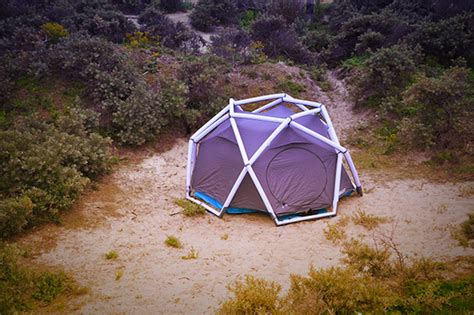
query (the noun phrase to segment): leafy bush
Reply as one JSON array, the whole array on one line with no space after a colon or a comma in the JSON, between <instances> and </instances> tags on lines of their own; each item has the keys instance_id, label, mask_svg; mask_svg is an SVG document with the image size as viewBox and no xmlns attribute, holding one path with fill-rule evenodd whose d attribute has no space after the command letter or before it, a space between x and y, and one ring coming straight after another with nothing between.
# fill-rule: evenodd
<instances>
[{"instance_id":1,"label":"leafy bush","mask_svg":"<svg viewBox=\"0 0 474 315\"><path fill-rule=\"evenodd\" d=\"M470 66L474 66L474 40L472 36L472 29L474 26L474 13L472 13L460 14L448 19L432 22L425 22L418 25L416 30L409 36L408 41L414 45L421 45L423 52L427 55L434 56L441 62L445 64L450 64L455 58L464 57Z\"/></svg>"},{"instance_id":2,"label":"leafy bush","mask_svg":"<svg viewBox=\"0 0 474 315\"><path fill-rule=\"evenodd\" d=\"M251 39L248 33L239 29L231 28L220 32L218 36L212 36L211 52L216 55L224 58L230 62L234 66L240 63L246 63L250 62L251 58L251 52L249 47L251 43Z\"/></svg>"},{"instance_id":3,"label":"leafy bush","mask_svg":"<svg viewBox=\"0 0 474 315\"><path fill-rule=\"evenodd\" d=\"M33 225L44 220L56 220L59 212L70 207L91 180L108 171L110 163L110 157L108 151L109 141L94 133L89 133L84 127L83 117L72 112L67 116L59 119L54 123L46 123L30 119L17 122L15 129L6 131L0 131L0 211L0 237L5 237L20 231L29 225ZM69 129L61 129L64 124L69 124Z\"/></svg>"},{"instance_id":4,"label":"leafy bush","mask_svg":"<svg viewBox=\"0 0 474 315\"><path fill-rule=\"evenodd\" d=\"M116 11L111 8L98 8L88 4L83 6L79 3L77 10L74 14L63 19L61 23L73 32L86 32L88 35L105 39L115 43L121 43L125 38L126 34L134 32L136 29L133 23L128 20L122 13ZM86 3L84 0L82 3Z\"/></svg>"},{"instance_id":5,"label":"leafy bush","mask_svg":"<svg viewBox=\"0 0 474 315\"><path fill-rule=\"evenodd\" d=\"M270 2L272 4L268 4L268 7L266 11L272 15L278 16L282 16L288 24L295 22L295 20L304 16L305 12L305 5L306 5L304 1L294 0L275 0Z\"/></svg>"},{"instance_id":6,"label":"leafy bush","mask_svg":"<svg viewBox=\"0 0 474 315\"><path fill-rule=\"evenodd\" d=\"M417 69L416 66L420 56L418 52L404 45L397 45L389 48L384 48L379 50L368 58L361 72L354 83L353 95L358 105L379 105L382 98L400 93L412 80Z\"/></svg>"},{"instance_id":7,"label":"leafy bush","mask_svg":"<svg viewBox=\"0 0 474 315\"><path fill-rule=\"evenodd\" d=\"M226 90L226 74L230 71L224 59L211 55L207 55L202 57L191 60L183 65L179 72L179 78L188 86L187 103L188 116L186 120L189 126L196 126L216 113L227 103L230 96Z\"/></svg>"},{"instance_id":8,"label":"leafy bush","mask_svg":"<svg viewBox=\"0 0 474 315\"><path fill-rule=\"evenodd\" d=\"M194 8L190 16L192 26L199 30L204 32L212 30L213 27L218 26L227 26L237 22L238 9L234 0L199 0L199 1Z\"/></svg>"},{"instance_id":9,"label":"leafy bush","mask_svg":"<svg viewBox=\"0 0 474 315\"><path fill-rule=\"evenodd\" d=\"M434 147L439 149L454 148L467 148L474 135L471 126L471 122L473 118L474 108L472 85L470 81L471 71L465 68L454 67L448 70L441 76L437 78L420 77L404 94L402 104L404 108L412 108L415 113L414 123L405 125L414 143L429 147Z\"/></svg>"},{"instance_id":10,"label":"leafy bush","mask_svg":"<svg viewBox=\"0 0 474 315\"><path fill-rule=\"evenodd\" d=\"M298 63L303 63L310 64L314 62L314 57L308 49L303 46L296 32L292 26L288 26L282 16L262 16L253 23L251 32L253 40L263 43L263 52L270 57L284 57L292 60Z\"/></svg>"},{"instance_id":11,"label":"leafy bush","mask_svg":"<svg viewBox=\"0 0 474 315\"><path fill-rule=\"evenodd\" d=\"M71 73L69 77L85 84L87 97L97 104L96 109L100 115L100 127L105 130L122 144L139 145L156 136L163 126L167 124L173 113L181 114L178 101L184 103L181 97L185 92L179 93L171 98L171 93L167 94L168 98L161 95L159 90L149 85L137 64L130 62L131 53L118 46L100 39L74 36L52 47L48 47L31 55L32 59L37 57L44 61L40 64L32 64L35 68L34 72L60 76L64 72ZM176 85L174 92L182 90L182 86Z\"/></svg>"},{"instance_id":12,"label":"leafy bush","mask_svg":"<svg viewBox=\"0 0 474 315\"><path fill-rule=\"evenodd\" d=\"M196 53L199 49L204 44L202 38L190 30L181 22L175 23L169 18L153 7L150 7L141 14L139 18L139 23L143 24L143 29L153 36L159 36L163 45L172 49L179 49L189 53Z\"/></svg>"}]
</instances>

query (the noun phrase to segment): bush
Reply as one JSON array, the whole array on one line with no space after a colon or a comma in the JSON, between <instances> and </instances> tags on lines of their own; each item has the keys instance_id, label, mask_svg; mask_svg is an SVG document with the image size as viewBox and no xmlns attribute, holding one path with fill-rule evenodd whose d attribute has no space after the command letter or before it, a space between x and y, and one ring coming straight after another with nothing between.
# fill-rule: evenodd
<instances>
[{"instance_id":1,"label":"bush","mask_svg":"<svg viewBox=\"0 0 474 315\"><path fill-rule=\"evenodd\" d=\"M474 66L474 40L472 36L472 30L474 26L474 13L461 14L448 19L434 22L425 22L418 25L416 30L409 36L408 41L413 45L421 45L425 54L436 57L438 61L444 64L450 64L455 58L464 57L470 66Z\"/></svg>"},{"instance_id":2,"label":"bush","mask_svg":"<svg viewBox=\"0 0 474 315\"><path fill-rule=\"evenodd\" d=\"M397 45L389 48L380 49L366 60L363 68L354 83L354 87L352 91L357 105L380 105L380 100L385 97L398 94L412 81L417 69L416 66L420 56L419 52L415 51L404 45Z\"/></svg>"},{"instance_id":3,"label":"bush","mask_svg":"<svg viewBox=\"0 0 474 315\"><path fill-rule=\"evenodd\" d=\"M455 67L448 70L441 76L437 78L430 78L423 76L418 78L417 82L407 89L403 96L403 103L404 108L413 108L416 116L412 125L408 127L415 144L419 144L428 147L434 147L438 149L463 148L467 151L470 142L473 138L474 134L471 127L471 122L474 117L474 107L471 77L471 70L464 68Z\"/></svg>"},{"instance_id":4,"label":"bush","mask_svg":"<svg viewBox=\"0 0 474 315\"><path fill-rule=\"evenodd\" d=\"M275 0L268 4L267 12L273 15L278 16L282 16L285 20L287 24L294 23L296 19L304 17L305 11L305 5L306 5L304 1L294 0Z\"/></svg>"},{"instance_id":5,"label":"bush","mask_svg":"<svg viewBox=\"0 0 474 315\"><path fill-rule=\"evenodd\" d=\"M258 279L252 276L246 276L244 282L237 281L228 287L229 291L235 295L234 299L224 302L218 312L218 314L274 314L278 313L278 295L281 289L280 285L274 282L270 282L262 279Z\"/></svg>"},{"instance_id":6,"label":"bush","mask_svg":"<svg viewBox=\"0 0 474 315\"><path fill-rule=\"evenodd\" d=\"M150 7L139 16L139 23L143 24L143 29L152 35L160 37L163 46L173 49L179 49L188 53L196 53L199 51L200 47L204 45L203 39L199 36L190 30L181 22L175 23L169 18L153 7Z\"/></svg>"},{"instance_id":7,"label":"bush","mask_svg":"<svg viewBox=\"0 0 474 315\"><path fill-rule=\"evenodd\" d=\"M13 130L0 131L0 237L6 237L22 230L28 226L44 221L57 220L59 212L70 207L91 180L108 171L110 163L110 157L108 151L109 141L96 134L86 131L80 116L71 113L69 117L60 118L54 123L47 123L38 121L34 118L18 122ZM59 129L69 121L73 123L69 125L70 131Z\"/></svg>"},{"instance_id":8,"label":"bush","mask_svg":"<svg viewBox=\"0 0 474 315\"><path fill-rule=\"evenodd\" d=\"M216 26L228 26L237 22L238 10L234 0L199 0L199 1L194 8L190 16L192 26L201 31L206 32L212 30Z\"/></svg>"},{"instance_id":9,"label":"bush","mask_svg":"<svg viewBox=\"0 0 474 315\"><path fill-rule=\"evenodd\" d=\"M370 276L358 273L350 268L336 268L332 267L325 270L311 268L308 277L293 275L291 277L291 286L288 294L283 304L288 312L301 314L314 313L320 314L324 313L331 314L379 313L383 313L392 300L391 294L386 285L373 280Z\"/></svg>"},{"instance_id":10,"label":"bush","mask_svg":"<svg viewBox=\"0 0 474 315\"><path fill-rule=\"evenodd\" d=\"M74 14L65 18L61 23L73 32L77 32L86 33L91 36L98 37L108 40L115 43L121 43L124 41L126 34L135 32L136 28L132 22L131 22L120 12L115 11L109 8L105 9L86 5L78 8Z\"/></svg>"},{"instance_id":11,"label":"bush","mask_svg":"<svg viewBox=\"0 0 474 315\"><path fill-rule=\"evenodd\" d=\"M224 31L220 32L218 36L212 36L211 39L212 43L210 48L211 52L216 55L224 58L230 62L234 66L240 63L246 63L250 61L251 57L250 53L250 48L251 40L249 34L244 31L235 28L231 28Z\"/></svg>"},{"instance_id":12,"label":"bush","mask_svg":"<svg viewBox=\"0 0 474 315\"><path fill-rule=\"evenodd\" d=\"M227 82L226 75L230 70L224 60L219 57L211 55L207 55L202 57L191 60L183 65L179 72L179 78L188 86L187 101L187 107L188 115L186 121L190 127L195 127L217 113L227 103L230 96L226 90Z\"/></svg>"},{"instance_id":13,"label":"bush","mask_svg":"<svg viewBox=\"0 0 474 315\"><path fill-rule=\"evenodd\" d=\"M152 87L146 82L141 69L135 64L129 61L132 57L131 53L118 46L100 39L73 36L50 48L46 48L32 55L32 59L36 57L44 61L42 65L33 65L40 68L32 71L58 76L65 72L70 73L70 79L74 79L84 83L88 100L98 104L95 108L100 113L100 127L105 130L122 144L135 145L140 145L156 136L163 126L167 124L173 113L180 112L180 107L169 110L179 102L185 103L181 99L162 98L159 89ZM174 97L185 94L183 92ZM164 101L171 101L170 105Z\"/></svg>"},{"instance_id":14,"label":"bush","mask_svg":"<svg viewBox=\"0 0 474 315\"><path fill-rule=\"evenodd\" d=\"M184 9L184 5L182 0L160 0L159 3L159 8L164 11L168 13L172 13L180 11Z\"/></svg>"},{"instance_id":15,"label":"bush","mask_svg":"<svg viewBox=\"0 0 474 315\"><path fill-rule=\"evenodd\" d=\"M253 40L263 43L263 52L270 57L282 57L290 59L298 63L306 64L310 64L314 62L314 56L302 44L296 32L292 26L288 26L282 16L262 16L253 23L251 32Z\"/></svg>"}]
</instances>

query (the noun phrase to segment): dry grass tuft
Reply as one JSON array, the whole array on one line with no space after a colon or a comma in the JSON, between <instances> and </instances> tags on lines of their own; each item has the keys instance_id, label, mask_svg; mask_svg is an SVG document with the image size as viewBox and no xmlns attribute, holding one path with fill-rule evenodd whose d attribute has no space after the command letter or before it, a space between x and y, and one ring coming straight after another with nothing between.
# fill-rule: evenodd
<instances>
[{"instance_id":1,"label":"dry grass tuft","mask_svg":"<svg viewBox=\"0 0 474 315\"><path fill-rule=\"evenodd\" d=\"M181 199L177 199L173 202L177 205L183 209L182 212L185 216L190 217L200 216L205 214L206 212L205 208L201 206L183 198Z\"/></svg>"},{"instance_id":2,"label":"dry grass tuft","mask_svg":"<svg viewBox=\"0 0 474 315\"><path fill-rule=\"evenodd\" d=\"M186 260L197 259L198 257L198 252L193 248L191 248L191 249L187 255L181 256L181 259Z\"/></svg>"},{"instance_id":3,"label":"dry grass tuft","mask_svg":"<svg viewBox=\"0 0 474 315\"><path fill-rule=\"evenodd\" d=\"M357 209L355 213L352 216L352 220L354 224L361 226L367 229L368 230L372 230L379 226L381 224L383 224L389 222L390 220L389 218L376 216L371 214L367 214L364 210L358 209Z\"/></svg>"},{"instance_id":4,"label":"dry grass tuft","mask_svg":"<svg viewBox=\"0 0 474 315\"><path fill-rule=\"evenodd\" d=\"M172 235L168 235L165 241L165 243L168 247L177 248L183 248L183 246L179 239L176 237Z\"/></svg>"}]
</instances>

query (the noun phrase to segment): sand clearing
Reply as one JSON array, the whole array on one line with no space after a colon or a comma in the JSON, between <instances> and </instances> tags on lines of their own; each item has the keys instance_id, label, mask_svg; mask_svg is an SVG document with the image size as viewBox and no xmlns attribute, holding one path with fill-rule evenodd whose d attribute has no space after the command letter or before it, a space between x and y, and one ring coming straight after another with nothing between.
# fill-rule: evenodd
<instances>
[{"instance_id":1,"label":"sand clearing","mask_svg":"<svg viewBox=\"0 0 474 315\"><path fill-rule=\"evenodd\" d=\"M326 267L338 264L341 256L338 248L324 238L323 231L327 223L336 223L339 217L276 227L270 217L262 214L244 215L226 215L223 220L208 214L198 218L187 218L180 214L169 216L181 210L172 200L184 197L187 141L179 138L171 149L163 153L153 153L141 160L122 167L100 183L97 190L86 194L72 211L64 216L64 226L45 225L22 237L19 242L30 246L36 251L38 263L62 267L76 278L82 285L90 287L90 293L71 302L67 309L82 313L172 314L177 313L195 314L212 313L229 294L225 285L246 274L251 274L277 281L287 290L289 274L293 273L306 274L310 265ZM393 223L388 223L381 227L390 231L397 224L395 240L404 252L414 255L444 259L461 255L474 255L474 250L461 248L451 237L451 229L466 219L468 213L474 210L473 198L461 193L462 188L473 184L434 183L426 179L408 180L389 180L401 176L391 176L384 171L360 172L366 194L362 198L351 197L339 202L339 215L350 215L359 208L373 215L393 217ZM347 129L364 119L366 115L352 112L345 87L332 74L330 78L335 88L330 97L317 88L311 90L327 105L338 132L344 136ZM163 242L168 235L175 235L185 244L183 249L168 248ZM181 259L193 247L199 254L198 259L190 260ZM348 236L357 236L362 230L350 224L347 229ZM118 251L118 259L111 261L104 258L104 254L112 250ZM124 272L120 280L115 280L118 269Z\"/></svg>"},{"instance_id":2,"label":"sand clearing","mask_svg":"<svg viewBox=\"0 0 474 315\"><path fill-rule=\"evenodd\" d=\"M338 264L340 250L325 239L322 231L327 222L334 223L338 218L301 223L277 228L269 216L263 215L227 215L221 220L209 214L198 218L187 218L182 215L169 215L180 210L172 200L183 197L185 176L186 143L184 139L178 141L172 149L164 153L151 156L138 163L124 167L111 176L98 190L87 196L70 215L74 219L89 214L83 224L71 224L71 218L66 218L66 227L46 226L23 238L22 242L33 246L49 238L52 244L39 250L37 262L60 266L75 276L80 283L90 287L91 293L71 303L81 313L190 313L197 314L213 312L228 295L226 285L241 275L250 274L278 281L286 287L290 273L306 274L309 266L324 267ZM434 184L424 180L382 181L375 176L367 177L361 174L367 193L363 198L355 197L348 198L340 203L339 214L349 215L359 208L376 215L392 217L398 222L396 240L405 252L441 259L454 256L474 254L473 249L463 249L450 237L450 225L460 224L474 207L473 199L460 196L460 188L469 184ZM163 242L168 235L175 235L184 242L184 249L168 248ZM192 248L200 252L197 260L180 259ZM115 249L120 257L113 261L105 260L104 253ZM350 225L347 234L355 236L361 231ZM116 270L123 270L123 278L115 280Z\"/></svg>"}]
</instances>

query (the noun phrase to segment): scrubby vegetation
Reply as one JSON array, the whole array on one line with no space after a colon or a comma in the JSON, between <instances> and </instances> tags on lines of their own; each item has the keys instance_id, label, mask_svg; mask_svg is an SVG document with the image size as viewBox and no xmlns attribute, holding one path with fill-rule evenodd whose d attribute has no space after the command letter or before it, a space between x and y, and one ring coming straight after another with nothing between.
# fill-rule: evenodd
<instances>
[{"instance_id":1,"label":"scrubby vegetation","mask_svg":"<svg viewBox=\"0 0 474 315\"><path fill-rule=\"evenodd\" d=\"M233 294L233 298L222 303L219 314L252 314L256 313L275 314L341 314L364 313L452 313L467 314L473 310L473 292L474 280L472 276L474 261L469 257L443 263L424 258L409 257L401 252L393 237L394 229L388 234L378 227L372 235L372 244L363 238L358 239L348 238L329 229L325 236L332 241L337 239L342 248L343 258L341 267L332 267L325 269L310 268L308 275L292 275L290 279L291 285L288 292L282 297L280 293L280 285L274 282L247 276L244 281L236 281L228 287ZM337 227L342 228L348 224L348 218L339 221ZM376 229L371 224L366 227L372 232ZM358 223L361 216L359 212L354 223Z\"/></svg>"},{"instance_id":2,"label":"scrubby vegetation","mask_svg":"<svg viewBox=\"0 0 474 315\"><path fill-rule=\"evenodd\" d=\"M0 243L0 314L16 314L22 312L33 312L38 308L47 306L53 302L58 296L68 296L85 293L86 290L78 287L74 281L62 271L41 270L31 269L25 266L23 262L28 255L28 252L17 247L17 246Z\"/></svg>"}]
</instances>

